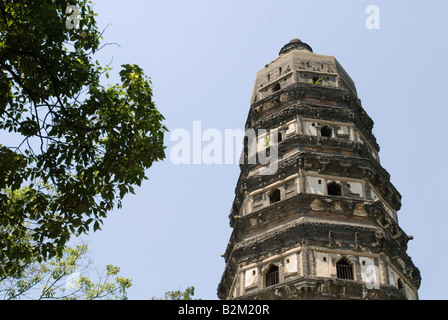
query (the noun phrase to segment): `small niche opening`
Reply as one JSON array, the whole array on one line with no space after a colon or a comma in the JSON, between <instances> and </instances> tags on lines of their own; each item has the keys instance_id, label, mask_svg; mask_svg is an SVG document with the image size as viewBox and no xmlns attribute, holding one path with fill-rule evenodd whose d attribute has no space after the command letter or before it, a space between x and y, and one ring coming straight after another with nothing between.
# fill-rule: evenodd
<instances>
[{"instance_id":1,"label":"small niche opening","mask_svg":"<svg viewBox=\"0 0 448 320\"><path fill-rule=\"evenodd\" d=\"M270 192L269 197L270 204L272 204L280 201L280 190L276 188Z\"/></svg>"},{"instance_id":2,"label":"small niche opening","mask_svg":"<svg viewBox=\"0 0 448 320\"><path fill-rule=\"evenodd\" d=\"M283 140L283 136L282 132L278 132L278 143L282 141Z\"/></svg>"}]
</instances>

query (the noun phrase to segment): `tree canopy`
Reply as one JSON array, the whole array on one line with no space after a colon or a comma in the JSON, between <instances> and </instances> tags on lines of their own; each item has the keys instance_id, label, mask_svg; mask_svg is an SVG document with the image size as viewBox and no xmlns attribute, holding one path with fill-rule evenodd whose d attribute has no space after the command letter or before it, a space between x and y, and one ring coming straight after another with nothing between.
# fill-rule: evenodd
<instances>
[{"instance_id":1,"label":"tree canopy","mask_svg":"<svg viewBox=\"0 0 448 320\"><path fill-rule=\"evenodd\" d=\"M132 279L119 276L120 268L111 264L107 265L103 271L98 273L98 278L93 280L87 275L93 271L90 267L90 261L87 256L88 250L87 245L83 244L72 247L66 247L63 251L62 256L53 258L46 262L28 264L24 271L20 277L8 277L0 282L0 299L7 300L103 300L127 300L127 290L132 286Z\"/></svg>"},{"instance_id":2,"label":"tree canopy","mask_svg":"<svg viewBox=\"0 0 448 320\"><path fill-rule=\"evenodd\" d=\"M121 205L122 198L147 179L146 169L165 157L163 115L158 111L152 98L152 82L136 64L124 64L119 72L121 80L119 84L105 86L100 83L103 76L107 77L111 69L93 60L93 54L101 49L102 33L98 30L91 2L86 0L57 0L23 1L3 0L0 4L0 240L0 278L19 275L32 260L41 261L62 255L65 245L72 235L99 229L108 212Z\"/></svg>"},{"instance_id":3,"label":"tree canopy","mask_svg":"<svg viewBox=\"0 0 448 320\"><path fill-rule=\"evenodd\" d=\"M200 299L193 299L195 288L194 286L190 286L185 289L185 291L178 290L174 291L169 291L165 293L165 300L202 300Z\"/></svg>"}]
</instances>

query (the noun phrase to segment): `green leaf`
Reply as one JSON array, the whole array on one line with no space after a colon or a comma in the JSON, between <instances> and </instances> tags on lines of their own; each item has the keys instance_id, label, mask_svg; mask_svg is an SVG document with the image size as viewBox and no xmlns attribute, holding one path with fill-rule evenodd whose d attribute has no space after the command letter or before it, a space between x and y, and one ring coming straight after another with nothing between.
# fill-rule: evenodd
<instances>
[{"instance_id":1,"label":"green leaf","mask_svg":"<svg viewBox=\"0 0 448 320\"><path fill-rule=\"evenodd\" d=\"M98 221L95 221L94 226L94 231L101 230L100 225Z\"/></svg>"},{"instance_id":2,"label":"green leaf","mask_svg":"<svg viewBox=\"0 0 448 320\"><path fill-rule=\"evenodd\" d=\"M1 15L0 32L0 51L3 58L0 68L0 128L9 141L18 141L16 145L0 146L0 214L14 219L1 218L1 226L9 231L0 233L0 243L6 244L0 253L0 278L22 272L25 259L32 258L40 262L61 252L72 235L87 232L94 219L93 231L101 230L98 218L106 218L110 211L123 205L121 200L129 194L135 194L134 186L139 186L153 163L165 157L163 134L166 129L162 122L164 118L157 109L152 99L151 80L137 64L124 64L119 72L121 82L106 87L102 85L103 75L109 79L111 69L94 60L93 53L100 48L101 31L97 27L91 1L74 0L69 3L80 9L82 18L79 30L66 28L66 1L20 1L4 0L0 6ZM9 140L8 131L16 137Z\"/></svg>"}]
</instances>

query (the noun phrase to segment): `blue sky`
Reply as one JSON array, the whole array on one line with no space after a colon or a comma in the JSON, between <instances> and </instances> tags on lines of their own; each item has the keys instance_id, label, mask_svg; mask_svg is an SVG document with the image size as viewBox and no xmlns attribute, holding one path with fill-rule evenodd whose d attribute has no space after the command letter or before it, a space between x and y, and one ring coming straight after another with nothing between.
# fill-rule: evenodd
<instances>
[{"instance_id":1,"label":"blue sky","mask_svg":"<svg viewBox=\"0 0 448 320\"><path fill-rule=\"evenodd\" d=\"M250 96L257 71L276 58L281 47L292 39L294 35L310 45L315 53L335 56L355 82L363 106L375 123L373 132L380 146L381 163L391 176L391 181L402 195L402 208L398 213L400 227L415 238L409 244L408 253L422 273L421 299L448 299L448 282L445 274L448 261L447 236L448 212L446 204L448 175L445 167L447 162L446 119L448 115L446 97L446 76L448 72L447 1L364 1L360 0L346 1L323 0L317 1L223 1L178 1L96 0L94 8L100 29L107 27L104 33L104 42L117 44L104 47L95 57L105 64L113 60L110 82L117 82L121 63L139 64L152 79L155 103L166 119L165 124L172 131L181 128L192 131L193 121L200 121L203 129L214 128L219 130L243 128L248 114ZM130 299L149 299L154 296L162 298L166 291L196 286L196 298L217 299L216 290L225 266L222 256L231 232L228 219L239 171L238 164L206 165L174 165L169 159L170 149L176 142L170 142L168 133L166 137L167 158L147 171L149 180L136 190L136 195L126 197L122 209L111 212L100 231L84 238L88 244L94 264L100 267L110 263L120 266L122 275L133 277L133 285L129 291ZM368 30L364 24L369 15L365 12L368 5L376 5L380 10L380 29Z\"/></svg>"}]
</instances>

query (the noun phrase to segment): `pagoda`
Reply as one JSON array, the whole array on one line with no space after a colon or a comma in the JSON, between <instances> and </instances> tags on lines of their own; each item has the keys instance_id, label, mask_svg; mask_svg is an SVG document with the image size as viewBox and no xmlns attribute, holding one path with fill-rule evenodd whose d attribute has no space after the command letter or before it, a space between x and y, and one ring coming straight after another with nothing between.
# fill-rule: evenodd
<instances>
[{"instance_id":1,"label":"pagoda","mask_svg":"<svg viewBox=\"0 0 448 320\"><path fill-rule=\"evenodd\" d=\"M354 82L334 57L316 54L309 45L298 39L294 39L281 48L279 56L257 73L251 99L251 104L245 127L246 132L256 132L256 140L246 137L234 199L229 217L232 231L224 256L226 265L218 289L218 298L223 299L402 299L417 300L421 278L420 273L407 253L407 244L411 238L399 226L397 214L401 206L401 195L391 183L389 174L380 164L378 144L372 132L373 122L361 105ZM270 162L252 161L258 155L270 156Z\"/></svg>"}]
</instances>

